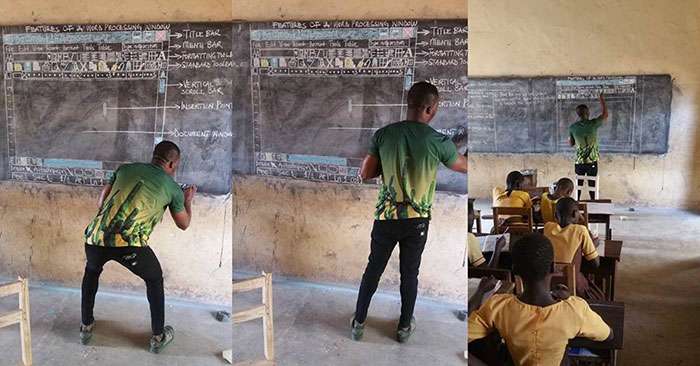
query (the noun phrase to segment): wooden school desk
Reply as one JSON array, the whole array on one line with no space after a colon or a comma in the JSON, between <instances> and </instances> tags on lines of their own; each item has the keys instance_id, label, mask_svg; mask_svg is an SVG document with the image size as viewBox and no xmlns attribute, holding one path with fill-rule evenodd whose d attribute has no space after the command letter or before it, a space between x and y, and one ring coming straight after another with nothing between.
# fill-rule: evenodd
<instances>
[{"instance_id":1,"label":"wooden school desk","mask_svg":"<svg viewBox=\"0 0 700 366\"><path fill-rule=\"evenodd\" d=\"M605 225L605 240L612 240L612 230L610 226L610 219L614 212L613 210L614 206L611 200L601 199L603 200L581 200L580 203L586 203L588 210L588 216L589 224L596 224L600 223Z\"/></svg>"},{"instance_id":2,"label":"wooden school desk","mask_svg":"<svg viewBox=\"0 0 700 366\"><path fill-rule=\"evenodd\" d=\"M600 302L598 303L590 303L591 308L602 317L605 322L612 328L614 336L612 340L608 341L598 342L583 338L575 338L569 342L569 347L584 348L592 350L602 351L608 355L610 365L616 365L617 351L623 349L624 329L624 314L625 308L623 302Z\"/></svg>"},{"instance_id":3,"label":"wooden school desk","mask_svg":"<svg viewBox=\"0 0 700 366\"><path fill-rule=\"evenodd\" d=\"M581 271L587 275L593 275L595 279L595 283L604 291L607 301L614 301L615 292L616 270L618 262L621 260L622 241L606 240L597 247L599 255L600 265L597 269L582 263Z\"/></svg>"}]
</instances>

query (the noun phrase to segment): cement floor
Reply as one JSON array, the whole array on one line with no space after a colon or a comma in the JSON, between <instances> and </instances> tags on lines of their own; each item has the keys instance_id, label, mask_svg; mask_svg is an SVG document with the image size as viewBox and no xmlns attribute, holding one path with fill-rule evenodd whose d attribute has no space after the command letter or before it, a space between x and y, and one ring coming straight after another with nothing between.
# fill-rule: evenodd
<instances>
[{"instance_id":1,"label":"cement floor","mask_svg":"<svg viewBox=\"0 0 700 366\"><path fill-rule=\"evenodd\" d=\"M231 322L221 323L215 320L211 313L218 310L229 310L221 307L166 300L166 323L175 328L175 339L162 354L155 355L148 352L148 344L151 333L148 304L144 295L129 295L109 293L101 289L97 296L95 310L96 328L90 345L84 346L79 343L80 305L80 290L43 286L30 286L31 325L34 366L89 365L112 366L137 365L228 365L221 356L222 350L231 348ZM0 329L0 365L20 365L19 336L19 325ZM17 296L0 298L0 314L17 308Z\"/></svg>"},{"instance_id":2,"label":"cement floor","mask_svg":"<svg viewBox=\"0 0 700 366\"><path fill-rule=\"evenodd\" d=\"M700 246L700 214L674 209L637 208L630 212L627 207L618 207L611 223L613 230L613 239L623 241L622 259L619 265L616 287L616 300L626 303L625 319L624 350L620 352L620 365L700 365ZM490 202L478 201L476 207L487 213L490 209ZM478 282L469 280L469 290L473 291ZM489 230L492 223L484 222L485 230ZM604 232L601 224L600 233Z\"/></svg>"},{"instance_id":3,"label":"cement floor","mask_svg":"<svg viewBox=\"0 0 700 366\"><path fill-rule=\"evenodd\" d=\"M285 366L331 365L335 366L356 365L390 366L431 365L464 365L463 353L465 348L466 325L456 319L453 312L460 304L448 304L419 298L415 313L418 328L412 338L403 345L395 341L395 331L400 311L400 297L393 293L377 293L373 298L363 340L359 342L350 339L350 320L354 311L357 289L333 287L284 280L274 282L273 289L276 353L278 364ZM263 358L262 333L262 320L234 325L234 361L258 359ZM234 311L244 309L260 301L260 291L234 296Z\"/></svg>"}]
</instances>

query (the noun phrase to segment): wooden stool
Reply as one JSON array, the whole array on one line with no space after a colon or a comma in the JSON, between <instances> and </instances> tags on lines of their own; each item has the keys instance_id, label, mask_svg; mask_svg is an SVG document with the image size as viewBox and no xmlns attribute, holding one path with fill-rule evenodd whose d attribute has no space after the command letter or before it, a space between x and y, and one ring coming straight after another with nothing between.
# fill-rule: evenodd
<instances>
[{"instance_id":1,"label":"wooden stool","mask_svg":"<svg viewBox=\"0 0 700 366\"><path fill-rule=\"evenodd\" d=\"M32 366L31 342L30 325L30 309L29 304L28 281L19 277L17 281L9 284L0 285L0 297L11 296L9 295L19 294L19 310L6 314L0 316L0 328L16 324L20 325L21 346L22 360L24 366Z\"/></svg>"},{"instance_id":2,"label":"wooden stool","mask_svg":"<svg viewBox=\"0 0 700 366\"><path fill-rule=\"evenodd\" d=\"M263 272L261 276L236 282L233 282L233 293L247 292L258 289L262 289L262 304L253 308L234 313L232 317L233 324L237 324L261 318L263 319L263 327L264 347L265 361L250 362L252 361L236 363L236 366L252 366L275 365L274 358L274 343L273 322L272 299L272 274ZM224 357L227 361L232 362L231 355L232 351L224 351Z\"/></svg>"}]
</instances>

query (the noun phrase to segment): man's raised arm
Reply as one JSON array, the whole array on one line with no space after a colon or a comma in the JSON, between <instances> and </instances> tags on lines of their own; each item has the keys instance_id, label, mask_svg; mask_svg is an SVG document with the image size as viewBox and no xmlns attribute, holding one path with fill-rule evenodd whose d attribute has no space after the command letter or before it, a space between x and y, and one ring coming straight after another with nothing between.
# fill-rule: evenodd
<instances>
[{"instance_id":1,"label":"man's raised arm","mask_svg":"<svg viewBox=\"0 0 700 366\"><path fill-rule=\"evenodd\" d=\"M172 208L170 209L171 215L177 226L179 228L184 231L189 227L191 220L192 214L192 210L191 206L194 195L197 189L196 186L189 186L184 192L184 209L177 213L173 213Z\"/></svg>"},{"instance_id":2,"label":"man's raised arm","mask_svg":"<svg viewBox=\"0 0 700 366\"><path fill-rule=\"evenodd\" d=\"M601 92L599 98L601 105L602 112L600 116L598 117L601 118L603 121L608 119L608 111L604 96Z\"/></svg>"}]
</instances>

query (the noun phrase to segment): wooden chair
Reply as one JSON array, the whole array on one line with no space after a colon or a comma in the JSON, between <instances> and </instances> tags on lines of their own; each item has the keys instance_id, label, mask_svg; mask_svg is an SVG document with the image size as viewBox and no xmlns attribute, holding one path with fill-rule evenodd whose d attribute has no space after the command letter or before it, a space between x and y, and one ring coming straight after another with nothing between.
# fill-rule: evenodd
<instances>
[{"instance_id":1,"label":"wooden chair","mask_svg":"<svg viewBox=\"0 0 700 366\"><path fill-rule=\"evenodd\" d=\"M583 222L578 223L588 228L589 226L588 205L584 202L579 202L578 204L578 208L581 214L583 221Z\"/></svg>"},{"instance_id":2,"label":"wooden chair","mask_svg":"<svg viewBox=\"0 0 700 366\"><path fill-rule=\"evenodd\" d=\"M534 199L541 198L544 193L549 193L549 187L533 187L529 188L521 188L521 190L527 192L533 200Z\"/></svg>"},{"instance_id":3,"label":"wooden chair","mask_svg":"<svg viewBox=\"0 0 700 366\"><path fill-rule=\"evenodd\" d=\"M32 366L32 361L30 323L29 288L27 280L20 277L16 282L0 285L0 297L11 296L9 295L19 294L19 309L15 311L6 314L0 315L0 328L6 327L15 324L19 324L20 328L20 338L22 361L22 365L27 366Z\"/></svg>"},{"instance_id":4,"label":"wooden chair","mask_svg":"<svg viewBox=\"0 0 700 366\"><path fill-rule=\"evenodd\" d=\"M273 314L272 305L272 274L263 272L261 276L236 282L233 282L233 294L237 293L246 292L258 289L262 289L262 304L253 308L234 313L232 317L233 324L237 324L261 318L263 319L263 327L264 349L265 361L249 362L251 361L237 363L236 366L261 366L266 365L275 366L274 347ZM230 358L231 351L225 351L224 357L229 356L228 361L233 362Z\"/></svg>"},{"instance_id":5,"label":"wooden chair","mask_svg":"<svg viewBox=\"0 0 700 366\"><path fill-rule=\"evenodd\" d=\"M572 296L576 296L576 268L575 264L571 263L554 263L555 271L552 277L552 285L563 283L567 286ZM519 276L515 275L515 290L518 295L522 294L524 289L522 280Z\"/></svg>"},{"instance_id":6,"label":"wooden chair","mask_svg":"<svg viewBox=\"0 0 700 366\"><path fill-rule=\"evenodd\" d=\"M482 233L481 211L474 208L475 199L471 198L468 201L468 232L474 233L478 235ZM476 226L476 231L473 231L473 224L477 225Z\"/></svg>"},{"instance_id":7,"label":"wooden chair","mask_svg":"<svg viewBox=\"0 0 700 366\"><path fill-rule=\"evenodd\" d=\"M493 212L494 234L501 234L507 232L517 235L532 233L534 231L533 216L532 208L517 207L493 207ZM503 219L502 216L508 216L508 219Z\"/></svg>"}]
</instances>

